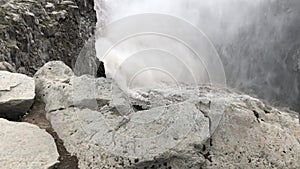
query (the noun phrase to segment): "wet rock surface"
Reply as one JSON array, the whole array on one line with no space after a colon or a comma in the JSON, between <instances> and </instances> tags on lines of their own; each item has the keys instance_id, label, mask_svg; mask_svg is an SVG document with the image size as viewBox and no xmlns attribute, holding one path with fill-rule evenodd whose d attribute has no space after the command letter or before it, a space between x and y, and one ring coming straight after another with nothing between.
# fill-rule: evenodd
<instances>
[{"instance_id":1,"label":"wet rock surface","mask_svg":"<svg viewBox=\"0 0 300 169\"><path fill-rule=\"evenodd\" d=\"M296 0L285 1L277 0L258 0L257 5L251 6L251 4L256 4L251 1L229 1L231 8L224 7L224 13L219 20L214 17L214 10L212 10L213 14L202 15L209 20L207 24L201 24L201 29L207 33L216 47L224 65L228 86L238 89L251 95L255 95L261 99L269 100L269 102L278 106L286 106L293 110L300 111L300 106L299 102L300 98L300 69L299 65L300 57L300 40L299 36L300 32L300 1ZM244 7L245 11L240 11L241 7Z\"/></svg>"},{"instance_id":2,"label":"wet rock surface","mask_svg":"<svg viewBox=\"0 0 300 169\"><path fill-rule=\"evenodd\" d=\"M22 74L7 72L9 71L0 71L0 117L2 118L6 118L12 120L18 120L18 118L24 115L29 109L33 103L34 102L35 94L35 83L33 79L33 78L27 76Z\"/></svg>"},{"instance_id":3,"label":"wet rock surface","mask_svg":"<svg viewBox=\"0 0 300 169\"><path fill-rule=\"evenodd\" d=\"M66 96L64 104L54 108L46 109L46 115L57 135L62 139L67 150L73 155L77 156L79 168L178 168L299 168L300 154L300 127L296 113L286 113L264 104L259 100L243 94L224 89L215 89L209 86L197 87L183 86L179 88L171 88L144 90L138 90L127 93L122 92L110 79L96 78L86 75L77 78L71 74L54 79L50 76L55 69L46 68L44 74L39 76L37 84L51 83L51 85L40 89L45 93L38 94L48 107L52 107L51 104L58 105L48 100L58 98L59 93ZM70 90L63 90L63 85L67 80ZM61 88L56 95L52 95L50 91ZM59 63L51 63L53 67L58 67ZM69 69L64 65L61 70Z\"/></svg>"},{"instance_id":4,"label":"wet rock surface","mask_svg":"<svg viewBox=\"0 0 300 169\"><path fill-rule=\"evenodd\" d=\"M58 153L53 138L44 130L40 129L36 126L28 123L24 123L10 122L4 119L0 119L0 126L1 124L0 134L1 138L0 143L0 164L1 168L10 169L36 168L45 169L53 165L57 162L58 157Z\"/></svg>"}]
</instances>

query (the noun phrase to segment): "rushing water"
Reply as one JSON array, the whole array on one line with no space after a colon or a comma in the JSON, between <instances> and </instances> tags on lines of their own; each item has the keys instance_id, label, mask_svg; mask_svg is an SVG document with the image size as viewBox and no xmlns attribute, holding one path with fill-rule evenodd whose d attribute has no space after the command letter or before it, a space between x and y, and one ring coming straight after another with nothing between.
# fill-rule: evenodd
<instances>
[{"instance_id":1,"label":"rushing water","mask_svg":"<svg viewBox=\"0 0 300 169\"><path fill-rule=\"evenodd\" d=\"M279 105L286 106L299 111L300 109L300 0L291 0L287 1L281 0L210 0L107 0L96 0L95 6L98 16L98 29L115 22L122 18L143 13L158 13L170 15L183 19L187 21L201 30L205 34L215 47L221 59L226 75L227 85ZM163 46L167 46L174 49L178 49L180 45L173 44L171 46L167 41L163 43L161 38L148 40L146 36L142 39L134 41L128 46L124 45L118 50L114 50L114 57L109 57L104 59L107 72L112 75L118 71L122 72L126 79L126 73L135 70L133 67L144 64L143 60L132 57L126 66L120 71L118 65L129 58L124 57L127 53L148 43L153 43ZM160 57L153 57L145 62L165 62L168 69L176 68L181 70L179 78L188 81L186 71L173 60L169 60L157 59ZM152 76L159 76L159 79L169 79L164 75L160 75L147 72L140 77L141 85L149 84L146 79ZM201 82L205 83L207 79L207 74L205 74L205 65L199 65L200 69L196 75L198 77L197 82ZM192 57L185 62L193 69L198 69L193 63L199 63L193 61ZM148 23L139 22L131 25L132 30ZM177 53L183 58L188 58L189 52ZM172 26L173 31L181 28ZM206 39L201 39L200 42L206 41Z\"/></svg>"}]
</instances>

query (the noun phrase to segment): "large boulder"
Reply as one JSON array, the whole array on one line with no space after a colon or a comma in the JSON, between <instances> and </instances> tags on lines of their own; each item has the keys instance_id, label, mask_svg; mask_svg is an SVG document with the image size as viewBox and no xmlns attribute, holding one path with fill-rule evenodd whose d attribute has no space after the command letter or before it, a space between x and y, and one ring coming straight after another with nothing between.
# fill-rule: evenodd
<instances>
[{"instance_id":1,"label":"large boulder","mask_svg":"<svg viewBox=\"0 0 300 169\"><path fill-rule=\"evenodd\" d=\"M47 117L60 138L64 141L64 145L70 153L78 157L80 168L223 168L300 168L300 153L300 127L296 113L286 113L266 105L257 99L225 89L217 89L207 86L197 87L187 86L173 87L161 89L137 90L124 93L114 84L113 80L101 78L96 79L87 75L76 77L70 74L59 79L54 79L50 76L55 69L46 67L41 69L46 73L36 75L36 79L40 94L38 94L45 103L47 108ZM68 69L64 66L58 69ZM66 77L68 82L66 87ZM56 98L66 98L64 100Z\"/></svg>"},{"instance_id":2,"label":"large boulder","mask_svg":"<svg viewBox=\"0 0 300 169\"><path fill-rule=\"evenodd\" d=\"M74 106L75 105L84 107L88 107L92 109L96 109L97 105L95 102L96 95L98 94L102 97L108 97L108 93L96 93L93 89L97 86L104 87L100 85L96 85L96 80L90 75L84 75L80 77L76 77L72 71L67 65L60 61L52 61L44 65L34 76L35 81L36 85L36 89L37 97L42 99L46 104L45 106L46 112L49 112ZM100 78L97 80L101 83L105 78ZM105 86L105 88L111 86L109 81ZM76 95L78 97L72 97Z\"/></svg>"},{"instance_id":3,"label":"large boulder","mask_svg":"<svg viewBox=\"0 0 300 169\"><path fill-rule=\"evenodd\" d=\"M50 113L47 117L51 122L54 129L62 139L67 150L76 155L79 161L79 168L95 168L99 167L114 168L126 168L140 165L144 166L144 162L153 162L150 166L156 163L152 159L162 159L161 164L174 156L182 157L191 157L195 160L190 163L197 161L205 161L204 157L192 155L193 149L193 145L203 144L209 137L209 121L194 105L187 103L183 103L139 112L132 114L127 118L120 115L115 111L107 109L99 112L88 109L70 108L64 110L60 110ZM150 115L160 117L156 119ZM182 113L183 110L187 113Z\"/></svg>"},{"instance_id":4,"label":"large boulder","mask_svg":"<svg viewBox=\"0 0 300 169\"><path fill-rule=\"evenodd\" d=\"M0 144L0 168L7 169L46 169L55 164L57 161L59 154L58 154L54 140L45 130L40 129L36 126L28 123L24 123L10 122L4 119L0 119L0 137L1 135Z\"/></svg>"},{"instance_id":5,"label":"large boulder","mask_svg":"<svg viewBox=\"0 0 300 169\"><path fill-rule=\"evenodd\" d=\"M243 96L238 99L237 101L231 102L227 106L222 121L211 138L211 142L206 151L208 154L208 159L210 162L207 168L288 168L300 168L300 127L297 114L293 112L288 113L280 111L265 105L260 101L256 99Z\"/></svg>"},{"instance_id":6,"label":"large boulder","mask_svg":"<svg viewBox=\"0 0 300 169\"><path fill-rule=\"evenodd\" d=\"M35 83L33 79L33 78L27 76L22 74L12 73L5 71L0 71L0 82L1 80L0 87L0 117L14 120L23 115L27 112L33 103L35 96Z\"/></svg>"}]
</instances>

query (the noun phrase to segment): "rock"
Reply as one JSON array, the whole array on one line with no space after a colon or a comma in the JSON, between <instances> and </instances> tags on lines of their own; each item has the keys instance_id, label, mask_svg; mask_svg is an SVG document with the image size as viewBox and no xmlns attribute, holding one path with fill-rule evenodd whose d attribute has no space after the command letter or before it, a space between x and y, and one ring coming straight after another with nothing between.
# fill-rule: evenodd
<instances>
[{"instance_id":1,"label":"rock","mask_svg":"<svg viewBox=\"0 0 300 169\"><path fill-rule=\"evenodd\" d=\"M1 62L0 63L0 71L3 70L4 71L8 71L13 73L16 72L13 66L7 62L3 61Z\"/></svg>"},{"instance_id":2,"label":"rock","mask_svg":"<svg viewBox=\"0 0 300 169\"><path fill-rule=\"evenodd\" d=\"M33 103L35 96L35 86L34 79L25 75L22 74L12 73L5 71L0 71L0 82L1 80L0 87L0 117L9 119L14 120L18 119L18 118L26 113L29 109Z\"/></svg>"},{"instance_id":3,"label":"rock","mask_svg":"<svg viewBox=\"0 0 300 169\"><path fill-rule=\"evenodd\" d=\"M185 142L185 144L196 144L204 142L209 136L209 124L208 119L203 116L193 105L185 104L180 104L172 106L159 108L134 114L127 119L120 116L113 115L115 112L107 110L106 114L101 113L87 109L70 108L48 114L48 118L51 122L58 134L64 141L66 148L77 156L79 160L79 168L85 168L88 166L95 168L99 166L106 166L109 168L124 168L135 165L133 161L137 159L142 162L152 160L160 157L160 153L165 153L169 148L173 149L175 156L176 152L187 153L192 147L181 146L175 147L175 145ZM149 121L149 114L153 113L157 114L166 109L168 109L161 116L160 120L147 123L138 124L138 122ZM191 116L181 113L180 109L186 109ZM185 132L190 130L193 126L193 131L189 133ZM178 116L174 116L174 112L178 112ZM115 161L116 157L120 160ZM199 156L197 159L202 160ZM194 126L192 124L200 124ZM166 128L169 132L165 132ZM92 160L90 157L94 157Z\"/></svg>"},{"instance_id":4,"label":"rock","mask_svg":"<svg viewBox=\"0 0 300 169\"><path fill-rule=\"evenodd\" d=\"M18 67L17 73L26 74L27 73L25 67L20 67L19 69Z\"/></svg>"},{"instance_id":5,"label":"rock","mask_svg":"<svg viewBox=\"0 0 300 169\"><path fill-rule=\"evenodd\" d=\"M37 97L42 99L46 104L45 110L49 112L74 106L75 105L84 107L88 107L92 109L97 109L96 97L98 97L96 93L92 90L97 86L104 87L100 85L101 84L97 85L97 81L102 84L103 78L95 79L89 75L85 75L80 77L72 76L74 75L71 69L61 61L53 61L44 65L34 76L36 87ZM103 98L108 93L101 93L100 91L99 95ZM109 81L105 87L109 87L110 83ZM77 95L79 97L73 97Z\"/></svg>"},{"instance_id":6,"label":"rock","mask_svg":"<svg viewBox=\"0 0 300 169\"><path fill-rule=\"evenodd\" d=\"M241 97L239 103L231 103L226 109L222 120L218 128L211 138L211 142L206 153L209 153L208 160L212 161L206 168L228 168L241 167L243 166L249 168L300 168L300 126L296 114L289 114L272 108L271 110L259 101L255 99L246 99Z\"/></svg>"},{"instance_id":7,"label":"rock","mask_svg":"<svg viewBox=\"0 0 300 169\"><path fill-rule=\"evenodd\" d=\"M102 77L106 78L106 76L104 64L101 60L100 62L97 58L97 62L96 60L98 68L97 71L96 77ZM300 67L300 62L299 65Z\"/></svg>"},{"instance_id":8,"label":"rock","mask_svg":"<svg viewBox=\"0 0 300 169\"><path fill-rule=\"evenodd\" d=\"M60 61L51 61L53 62L49 62L42 67L34 76L36 87L37 98L42 98L42 100L46 103L46 107L45 108L47 112L60 109L63 108L67 108L67 107L72 105L71 90L71 86L69 85L71 77L73 76L73 73L71 69L62 62Z\"/></svg>"},{"instance_id":9,"label":"rock","mask_svg":"<svg viewBox=\"0 0 300 169\"><path fill-rule=\"evenodd\" d=\"M93 1L88 1L74 0L61 2L61 1L46 0L38 1L26 0L24 1L18 0L12 1L5 1L5 3L0 3L0 61L6 61L12 64L17 71L21 67L25 67L25 73L31 76L41 67L47 62L51 60L60 60L73 67L77 57L85 43L94 33L96 22L96 14L93 8L94 8ZM73 6L69 7L71 3Z\"/></svg>"},{"instance_id":10,"label":"rock","mask_svg":"<svg viewBox=\"0 0 300 169\"><path fill-rule=\"evenodd\" d=\"M0 137L1 135L0 144L0 164L1 168L10 169L22 169L26 168L31 169L37 168L42 169L46 169L55 164L57 161L59 155L58 154L54 140L45 130L40 129L36 126L28 123L22 123L10 122L4 119L0 119Z\"/></svg>"},{"instance_id":11,"label":"rock","mask_svg":"<svg viewBox=\"0 0 300 169\"><path fill-rule=\"evenodd\" d=\"M276 106L287 107L300 113L300 72L297 68L297 60L299 60L300 42L300 38L296 38L300 33L300 13L299 11L300 1L296 0L284 1L279 0L267 1L256 1L260 4L252 6L252 3L245 1L239 5L240 2L234 1L227 2L230 6L219 20L224 20L224 25L233 25L234 30L222 29L223 26L217 25L218 21L213 19L209 23L200 25L200 29L205 30L208 37L210 37L216 48L224 65L228 86L238 89L249 94L255 95L260 98L276 104ZM242 6L248 9L237 15L235 11L239 11ZM210 14L206 14L203 18L216 16L215 11ZM244 25L243 20L247 18L248 23ZM254 30L258 36L251 36ZM279 18L281 18L280 22L274 23ZM246 36L248 40L243 40ZM220 30L219 34L215 33ZM228 32L236 32L232 34ZM265 10L267 7L268 11Z\"/></svg>"},{"instance_id":12,"label":"rock","mask_svg":"<svg viewBox=\"0 0 300 169\"><path fill-rule=\"evenodd\" d=\"M85 74L91 75L95 77L106 77L104 65L105 64L96 57L95 46L95 38L90 38L90 39L85 45L82 49L80 54L77 58L75 65L73 69L76 76L87 75Z\"/></svg>"},{"instance_id":13,"label":"rock","mask_svg":"<svg viewBox=\"0 0 300 169\"><path fill-rule=\"evenodd\" d=\"M104 168L184 168L294 168L299 168L300 154L300 127L296 113L286 113L266 105L257 99L225 89L218 89L207 86L195 87L183 85L179 88L172 87L163 89L133 90L128 93L122 92L111 79L100 78L96 79L88 75L77 77L70 75L55 79L50 76L55 69L41 68L46 72L42 78L35 79L38 84L52 83L50 86L42 85L37 87L45 86L39 89L41 98L46 103L48 119L70 153L77 156L79 161L79 168L96 168L100 166ZM63 90L67 78L67 85Z\"/></svg>"},{"instance_id":14,"label":"rock","mask_svg":"<svg viewBox=\"0 0 300 169\"><path fill-rule=\"evenodd\" d=\"M37 81L36 82L52 81L65 82L67 81L74 75L72 70L65 64L61 61L53 61L46 63L42 68L38 70L34 77ZM40 85L37 85L37 87L40 87Z\"/></svg>"}]
</instances>

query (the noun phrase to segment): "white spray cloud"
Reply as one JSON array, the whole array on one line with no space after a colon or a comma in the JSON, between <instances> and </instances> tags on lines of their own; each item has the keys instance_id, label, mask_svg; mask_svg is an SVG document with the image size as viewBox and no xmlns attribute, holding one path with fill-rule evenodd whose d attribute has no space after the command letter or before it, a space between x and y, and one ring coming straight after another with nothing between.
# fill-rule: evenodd
<instances>
[{"instance_id":1,"label":"white spray cloud","mask_svg":"<svg viewBox=\"0 0 300 169\"><path fill-rule=\"evenodd\" d=\"M105 0L98 10L98 26L104 23L110 23L125 17L142 13L161 13L175 16L186 20L204 32L211 40L216 47L225 67L226 77L230 86L235 87L247 92L256 94L260 97L272 101L282 102L300 110L298 102L300 98L300 69L297 68L300 56L297 52L300 48L299 28L300 18L299 0L290 0L288 1L278 0L175 0ZM114 52L115 57L109 57L105 64L108 71L112 74L122 62L126 58L124 53L135 50L127 47ZM190 68L195 69L197 65L192 65L192 59L186 64L191 64ZM135 47L140 48L142 45L137 42ZM173 46L168 43L159 46ZM206 78L205 72L201 75L196 75ZM96 7L98 3L98 7L101 0L96 0ZM132 25L133 28L140 25ZM203 79L199 82L206 82ZM104 10L99 13L100 9Z\"/></svg>"},{"instance_id":2,"label":"white spray cloud","mask_svg":"<svg viewBox=\"0 0 300 169\"><path fill-rule=\"evenodd\" d=\"M119 44L112 49L108 55L103 58L108 76L115 78L120 77L116 80L120 83L132 83L133 79L135 81L134 86L153 86L157 82L171 82L176 84L185 82L190 84L194 83L198 84L203 83L209 83L210 79L209 72L207 72L207 62L213 62L212 56L207 59L202 56L200 60L197 55L218 55L217 53L209 48L207 44L211 45L208 39L202 38L198 38L200 45L207 46L206 51L194 54L192 49L187 49L187 47L173 39L163 37L151 36L143 36L142 38L138 37L131 39L127 39L123 44ZM140 0L133 0L129 1L125 0L121 1L115 0L117 1L102 1L102 6L105 6L106 12L106 24L117 22L121 19L130 16L146 13L158 13L170 15L186 20L191 26L197 26L201 12L196 12L201 8L205 8L213 4L205 1L201 2L192 0L190 1L168 0L162 1L156 0L152 1ZM147 73L141 73L143 78L132 79L138 71L142 69L142 66L157 68L164 71L152 70L147 69ZM166 23L164 28L171 32L177 32L181 29L186 29L177 25ZM120 30L126 32L150 23L143 22L135 23L130 28L131 30ZM195 35L193 33L184 35L186 41L194 41ZM144 50L151 51L148 49L152 49L156 56L141 56L141 54L148 55ZM103 45L96 42L97 53L101 53L102 48L98 46ZM104 34L99 38L102 42L105 37ZM128 58L136 56L135 60ZM214 69L220 69L223 66L219 66ZM131 63L127 62L123 62L130 59ZM105 40L109 43L109 37ZM156 19L151 22L158 22ZM98 15L99 18L104 16Z\"/></svg>"}]
</instances>

